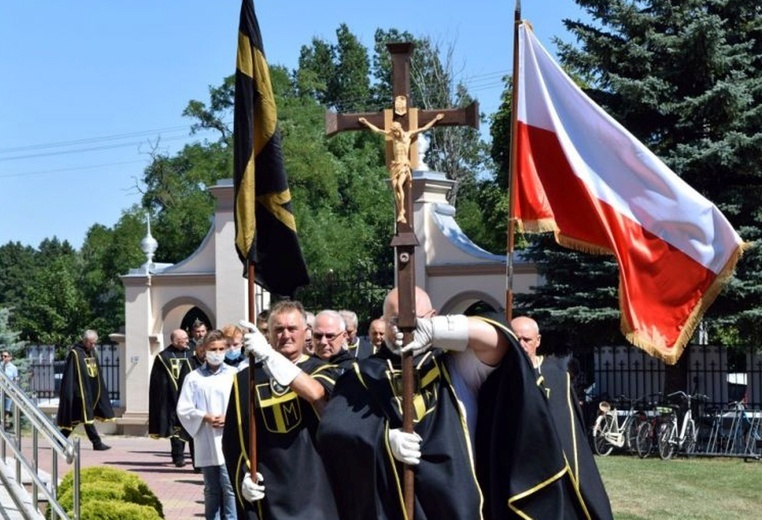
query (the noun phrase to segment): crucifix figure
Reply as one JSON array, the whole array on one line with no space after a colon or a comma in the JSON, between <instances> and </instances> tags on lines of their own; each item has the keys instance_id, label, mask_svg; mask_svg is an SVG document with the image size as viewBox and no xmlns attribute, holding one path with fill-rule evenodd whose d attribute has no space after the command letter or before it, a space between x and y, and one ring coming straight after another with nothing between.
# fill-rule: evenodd
<instances>
[{"instance_id":1,"label":"crucifix figure","mask_svg":"<svg viewBox=\"0 0 762 520\"><path fill-rule=\"evenodd\" d=\"M406 223L405 202L405 193L408 183L412 182L410 151L411 147L411 138L429 129L437 122L444 118L444 114L440 113L428 123L422 127L415 130L405 131L399 121L393 121L389 130L383 130L370 123L365 117L360 117L358 121L377 133L391 137L393 145L393 157L389 166L391 183L395 198L397 209L397 222Z\"/></svg>"},{"instance_id":2,"label":"crucifix figure","mask_svg":"<svg viewBox=\"0 0 762 520\"><path fill-rule=\"evenodd\" d=\"M326 111L326 135L331 136L341 131L370 129L386 136L386 162L390 175L396 203L396 232L391 244L395 251L396 284L399 295L397 326L403 334L403 344L410 344L416 324L415 293L415 248L418 244L414 229L414 219L407 217L413 214L411 171L418 166L417 135L435 125L440 126L469 126L479 129L478 103L474 102L464 108L432 110L421 110L407 106L410 95L410 54L414 44L408 42L387 44L392 60L393 108L378 112L344 114ZM414 374L413 355L404 354L401 361L403 376L402 386L403 432L413 432L413 414ZM408 518L413 518L413 486L414 474L411 466L405 466L403 487L405 507Z\"/></svg>"}]
</instances>

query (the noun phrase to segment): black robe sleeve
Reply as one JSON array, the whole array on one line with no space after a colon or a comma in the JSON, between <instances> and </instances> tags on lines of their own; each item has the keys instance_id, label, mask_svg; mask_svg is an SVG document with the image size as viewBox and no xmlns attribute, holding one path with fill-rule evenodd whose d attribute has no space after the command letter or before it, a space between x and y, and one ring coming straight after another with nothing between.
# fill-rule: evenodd
<instances>
[{"instance_id":1,"label":"black robe sleeve","mask_svg":"<svg viewBox=\"0 0 762 520\"><path fill-rule=\"evenodd\" d=\"M323 458L334 493L340 518L346 520L365 518L393 518L399 514L400 500L388 502L380 498L397 495L396 490L387 489L391 468L384 463L384 458L378 455L378 447L382 445L385 430L383 414L373 401L361 397L367 392L354 370L344 374L338 381L318 429L318 449Z\"/></svg>"},{"instance_id":2,"label":"black robe sleeve","mask_svg":"<svg viewBox=\"0 0 762 520\"><path fill-rule=\"evenodd\" d=\"M402 424L399 402L393 389L400 380L395 376L389 377L391 365L399 375L399 358L383 351L356 364L353 371L346 372L338 381L318 429L318 447L326 466L342 520L373 518L377 520L396 520L404 517L404 503L402 487L404 466L394 459L387 441L389 428L400 428ZM421 463L415 467L415 493L414 514L416 520L436 520L442 518L479 518L481 499L475 476L464 419L452 388L443 358L439 351L416 358L418 389L414 399L417 404L415 432L421 436Z\"/></svg>"},{"instance_id":3,"label":"black robe sleeve","mask_svg":"<svg viewBox=\"0 0 762 520\"><path fill-rule=\"evenodd\" d=\"M548 389L537 374L512 333L502 325L496 324L509 339L510 347L500 366L489 377L480 390L476 447L478 476L485 498L484 519L554 518L573 519L612 518L608 499L599 477L588 482L591 486L600 488L586 497L581 493L575 471L566 460L575 460L573 453L565 454L565 446L571 445L571 441L563 441L561 437L569 432L557 426L553 410L548 401Z\"/></svg>"}]
</instances>

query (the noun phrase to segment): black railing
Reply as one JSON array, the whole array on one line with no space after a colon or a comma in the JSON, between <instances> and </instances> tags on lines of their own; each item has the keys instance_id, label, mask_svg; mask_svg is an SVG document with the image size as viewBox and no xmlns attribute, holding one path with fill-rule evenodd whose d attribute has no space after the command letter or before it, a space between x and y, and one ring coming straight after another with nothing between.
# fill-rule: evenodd
<instances>
[{"instance_id":1,"label":"black railing","mask_svg":"<svg viewBox=\"0 0 762 520\"><path fill-rule=\"evenodd\" d=\"M727 347L691 345L686 349L682 356L687 356L687 375L685 392L702 394L709 397L708 405L719 408L732 402L744 401L748 409L762 409L762 354L753 347L748 347L733 358L733 364L729 362L729 351ZM603 398L611 398L624 395L633 398L649 399L665 392L666 364L634 347L628 346L594 348L593 355L595 394Z\"/></svg>"},{"instance_id":2,"label":"black railing","mask_svg":"<svg viewBox=\"0 0 762 520\"><path fill-rule=\"evenodd\" d=\"M28 379L25 385L31 395L44 399L59 398L60 385L65 363L63 360L55 361L55 347L50 345L31 345L26 348L28 363ZM99 363L104 381L111 401L116 402L120 401L121 356L117 345L111 344L103 344L96 347Z\"/></svg>"}]
</instances>

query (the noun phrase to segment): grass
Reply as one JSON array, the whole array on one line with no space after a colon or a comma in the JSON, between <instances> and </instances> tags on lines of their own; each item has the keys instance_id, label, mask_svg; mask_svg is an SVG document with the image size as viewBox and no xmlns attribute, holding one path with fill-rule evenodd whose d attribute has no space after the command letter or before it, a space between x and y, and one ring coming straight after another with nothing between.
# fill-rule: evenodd
<instances>
[{"instance_id":1,"label":"grass","mask_svg":"<svg viewBox=\"0 0 762 520\"><path fill-rule=\"evenodd\" d=\"M727 520L760 518L762 514L762 462L753 460L748 462L735 458L676 458L667 462L657 458L640 459L636 456L621 455L595 458L611 501L615 520L649 520L657 518L661 520Z\"/></svg>"}]
</instances>

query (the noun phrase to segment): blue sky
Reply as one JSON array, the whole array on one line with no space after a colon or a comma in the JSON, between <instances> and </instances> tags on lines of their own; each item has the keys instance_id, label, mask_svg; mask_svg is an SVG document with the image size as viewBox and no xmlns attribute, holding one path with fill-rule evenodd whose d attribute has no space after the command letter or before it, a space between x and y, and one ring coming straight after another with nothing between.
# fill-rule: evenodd
<instances>
[{"instance_id":1,"label":"blue sky","mask_svg":"<svg viewBox=\"0 0 762 520\"><path fill-rule=\"evenodd\" d=\"M115 225L124 210L140 201L139 182L153 146L164 153L174 154L187 143L204 137L189 135L190 120L180 116L190 99L208 101L208 90L234 71L240 0L185 0L178 2L147 0L78 0L74 2L49 1L5 1L0 4L0 245L12 241L37 247L43 239L55 236L79 248L92 224ZM316 37L335 43L335 31L342 22L370 49L376 28L404 30L455 46L454 69L480 103L482 112L491 113L497 108L502 85L500 78L511 70L514 1L394 0L372 3L343 0L261 0L254 2L269 63L296 68L300 49ZM522 16L531 21L542 43L553 53L552 36L570 41L561 20L582 16L573 0L524 0Z\"/></svg>"}]
</instances>

